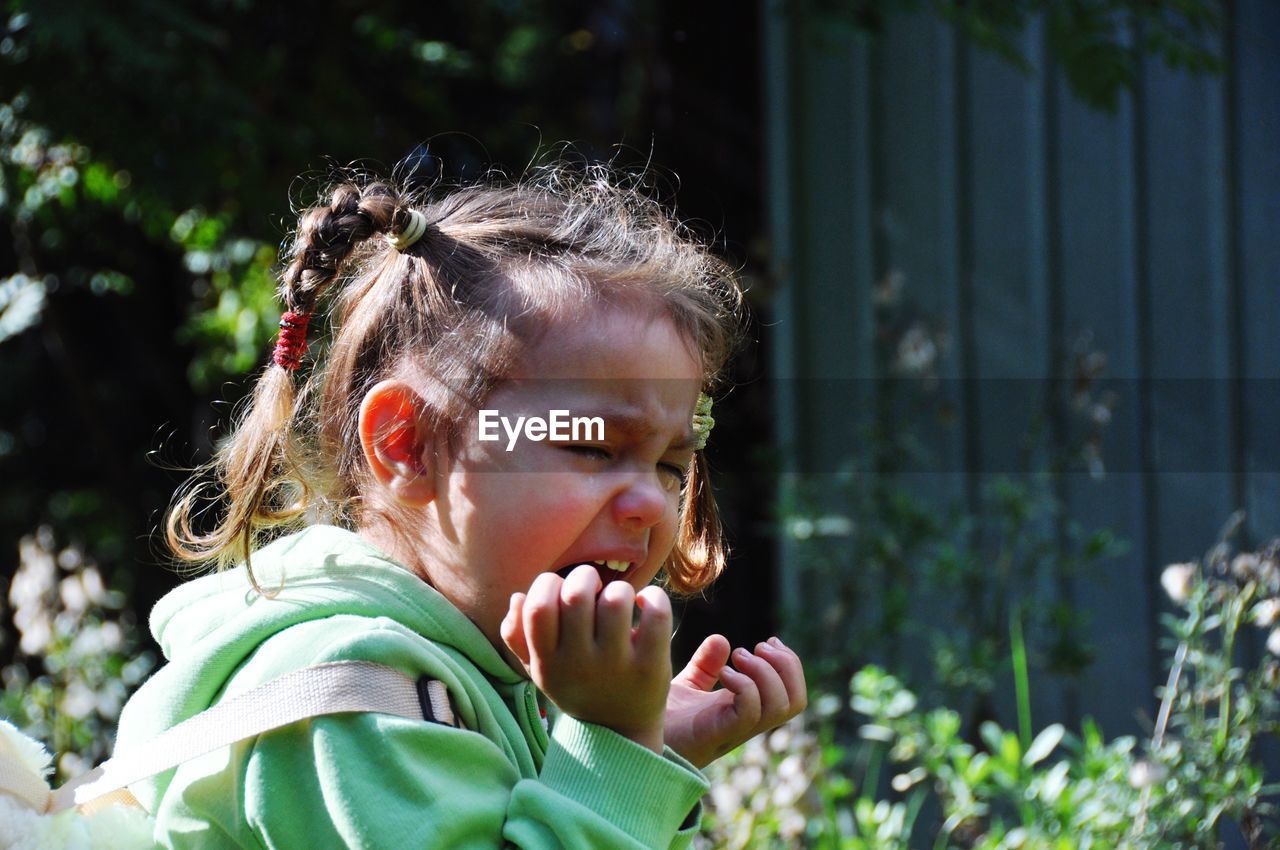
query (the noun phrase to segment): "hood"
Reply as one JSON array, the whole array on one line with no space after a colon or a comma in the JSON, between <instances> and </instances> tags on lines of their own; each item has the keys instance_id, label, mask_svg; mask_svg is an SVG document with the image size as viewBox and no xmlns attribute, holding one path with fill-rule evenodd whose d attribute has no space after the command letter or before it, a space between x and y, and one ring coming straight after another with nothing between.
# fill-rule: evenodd
<instances>
[{"instance_id":1,"label":"hood","mask_svg":"<svg viewBox=\"0 0 1280 850\"><path fill-rule=\"evenodd\" d=\"M514 684L525 678L507 663L479 629L436 590L353 532L332 526L318 525L277 540L252 556L253 574L266 596L254 589L244 565L189 581L162 598L152 610L150 629L169 663L157 673L134 695L121 718L117 747L145 739L208 707L234 672L263 641L295 624L337 615L353 615L392 619L439 645L455 648L495 682Z\"/></svg>"}]
</instances>

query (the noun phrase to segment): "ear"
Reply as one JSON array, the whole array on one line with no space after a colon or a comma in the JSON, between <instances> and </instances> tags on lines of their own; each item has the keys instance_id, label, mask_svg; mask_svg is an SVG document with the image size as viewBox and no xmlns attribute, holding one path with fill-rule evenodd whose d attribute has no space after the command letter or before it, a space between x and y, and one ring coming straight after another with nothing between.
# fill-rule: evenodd
<instances>
[{"instance_id":1,"label":"ear","mask_svg":"<svg viewBox=\"0 0 1280 850\"><path fill-rule=\"evenodd\" d=\"M365 459L375 479L381 484L400 502L410 506L422 507L435 497L433 461L429 454L434 441L427 419L425 401L404 382L389 380L380 382L368 391L362 401L359 414L358 431Z\"/></svg>"}]
</instances>

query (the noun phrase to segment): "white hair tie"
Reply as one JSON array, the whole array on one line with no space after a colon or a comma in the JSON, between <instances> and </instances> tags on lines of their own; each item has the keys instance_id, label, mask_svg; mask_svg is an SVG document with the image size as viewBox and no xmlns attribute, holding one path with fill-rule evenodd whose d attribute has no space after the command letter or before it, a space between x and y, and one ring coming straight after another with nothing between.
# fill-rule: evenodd
<instances>
[{"instance_id":1,"label":"white hair tie","mask_svg":"<svg viewBox=\"0 0 1280 850\"><path fill-rule=\"evenodd\" d=\"M400 233L387 233L384 237L388 243L398 251L403 251L417 242L425 232L427 227L426 216L417 210L409 209L410 221Z\"/></svg>"}]
</instances>

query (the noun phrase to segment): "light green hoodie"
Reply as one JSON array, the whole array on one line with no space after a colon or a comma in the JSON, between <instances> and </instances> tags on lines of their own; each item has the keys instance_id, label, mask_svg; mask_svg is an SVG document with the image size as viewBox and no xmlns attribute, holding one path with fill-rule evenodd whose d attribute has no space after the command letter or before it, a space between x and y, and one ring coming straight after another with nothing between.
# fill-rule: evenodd
<instances>
[{"instance_id":1,"label":"light green hoodie","mask_svg":"<svg viewBox=\"0 0 1280 850\"><path fill-rule=\"evenodd\" d=\"M137 691L122 713L116 747L121 754L220 700L307 665L338 660L369 660L392 666L415 679L424 674L445 683L465 729L367 712L315 718L198 758L130 789L157 820L157 841L170 848L498 848L683 848L691 844L708 782L698 770L668 748L663 757L603 727L560 715L549 738L540 719L535 686L508 665L475 625L431 587L349 531L317 525L265 547L252 560L260 586L281 591L271 599L254 592L243 567L188 582L163 598L152 612L151 629L169 663Z\"/></svg>"}]
</instances>

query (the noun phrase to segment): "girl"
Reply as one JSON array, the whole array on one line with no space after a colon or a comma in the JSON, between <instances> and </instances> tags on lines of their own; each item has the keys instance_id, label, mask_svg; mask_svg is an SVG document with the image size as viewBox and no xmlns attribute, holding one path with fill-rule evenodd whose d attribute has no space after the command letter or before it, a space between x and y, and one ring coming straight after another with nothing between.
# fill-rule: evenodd
<instances>
[{"instance_id":1,"label":"girl","mask_svg":"<svg viewBox=\"0 0 1280 850\"><path fill-rule=\"evenodd\" d=\"M194 530L199 486L180 496L169 516L169 543L183 560L240 565L182 585L155 606L150 627L170 663L140 689L122 715L116 750L125 752L206 707L293 670L333 660L369 660L445 683L457 724L364 713L318 717L193 760L130 789L157 821L156 836L166 847L623 848L688 846L699 822L705 765L734 746L795 716L807 703L801 661L777 639L733 652L722 635L709 636L674 680L670 656L672 612L665 590L690 595L711 584L725 565L721 531L701 449L712 427L707 396L741 334L741 292L731 270L696 243L653 202L611 182L605 172L550 168L522 185L472 185L435 198L411 197L382 182L344 182L302 216L279 289L286 308L279 343L237 429L215 458L226 515L206 534ZM308 332L330 302L329 342L299 389ZM538 696L554 707L554 723L545 727Z\"/></svg>"}]
</instances>

